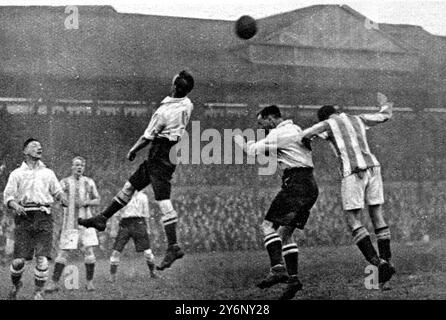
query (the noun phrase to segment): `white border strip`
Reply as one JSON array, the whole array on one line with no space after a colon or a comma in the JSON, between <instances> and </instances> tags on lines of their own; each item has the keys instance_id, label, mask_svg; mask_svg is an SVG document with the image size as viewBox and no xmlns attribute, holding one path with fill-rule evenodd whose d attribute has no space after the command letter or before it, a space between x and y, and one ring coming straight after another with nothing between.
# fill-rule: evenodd
<instances>
[{"instance_id":1,"label":"white border strip","mask_svg":"<svg viewBox=\"0 0 446 320\"><path fill-rule=\"evenodd\" d=\"M248 107L248 104L244 103L205 103L204 105L208 107Z\"/></svg>"}]
</instances>

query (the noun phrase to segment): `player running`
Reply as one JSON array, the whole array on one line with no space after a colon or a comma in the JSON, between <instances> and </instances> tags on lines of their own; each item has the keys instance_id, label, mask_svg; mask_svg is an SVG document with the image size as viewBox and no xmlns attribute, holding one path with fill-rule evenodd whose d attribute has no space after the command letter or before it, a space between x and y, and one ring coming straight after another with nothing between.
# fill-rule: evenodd
<instances>
[{"instance_id":1,"label":"player running","mask_svg":"<svg viewBox=\"0 0 446 320\"><path fill-rule=\"evenodd\" d=\"M58 255L55 260L55 264L52 279L45 288L45 292L57 292L60 288L59 282L70 253L74 250L81 249L83 254L86 271L86 287L87 291L95 291L93 280L96 260L93 248L99 244L95 228L85 228L77 224L78 217L87 218L92 216L92 209L100 204L100 196L97 190L94 180L83 175L85 169L86 161L83 157L76 156L72 161L72 175L61 180L62 187L68 199L68 207L63 209L63 217Z\"/></svg>"},{"instance_id":2,"label":"player running","mask_svg":"<svg viewBox=\"0 0 446 320\"><path fill-rule=\"evenodd\" d=\"M116 276L120 260L120 255L126 245L130 239L133 239L136 252L144 252L144 256L152 278L157 278L155 271L154 256L151 249L149 234L150 236L149 221L150 216L149 207L149 203L147 195L142 191L138 192L135 192L131 200L127 206L119 211L115 217L119 216L119 229L113 247L113 251L110 260L110 278L112 282L116 282Z\"/></svg>"},{"instance_id":3,"label":"player running","mask_svg":"<svg viewBox=\"0 0 446 320\"><path fill-rule=\"evenodd\" d=\"M22 285L21 280L26 260L31 260L36 256L36 266L34 270L34 279L35 285L34 300L43 300L42 293L44 285L48 277L48 259L51 255L53 231L53 221L50 208L55 199L61 201L63 205L67 205L62 188L54 172L46 167L41 160L42 148L39 141L31 138L25 141L24 150L25 160L20 167L11 172L4 193L4 204L15 211L14 250L14 258L10 268L13 287L9 293L8 299L15 300Z\"/></svg>"},{"instance_id":4,"label":"player running","mask_svg":"<svg viewBox=\"0 0 446 320\"><path fill-rule=\"evenodd\" d=\"M182 71L173 78L171 89L171 96L166 97L153 115L149 124L144 133L126 155L128 160L133 161L138 151L149 145L148 158L139 167L124 185L121 191L114 197L112 202L101 214L89 219L79 219L79 224L87 227L93 227L100 231L106 230L106 221L130 201L135 191L139 191L151 184L158 204L162 213L162 218L168 246L166 254L161 264L157 269L162 270L171 266L174 261L183 257L184 253L177 243L176 230L177 220L177 213L174 209L170 200L171 188L171 179L177 165L172 162L169 155L172 147L179 142L189 121L193 108L193 104L187 96L192 90L194 86L194 79L188 72Z\"/></svg>"},{"instance_id":5,"label":"player running","mask_svg":"<svg viewBox=\"0 0 446 320\"><path fill-rule=\"evenodd\" d=\"M347 224L351 231L354 241L368 262L378 267L379 273L379 281L382 285L389 280L396 271L391 263L390 232L389 228L383 217L382 206L384 202L382 177L379 163L370 150L367 140L366 131L369 127L388 121L392 116L393 103L388 102L385 95L378 93L377 98L380 109L379 113L369 114L363 114L355 116L344 113L337 113L333 106L324 106L317 111L319 123L303 131L301 137L303 141L319 136L327 140L333 145L337 155L340 160L342 176L341 189L343 207ZM360 215L365 204L367 204L371 220L374 227L378 245L379 257L372 243L368 232L361 222Z\"/></svg>"},{"instance_id":6,"label":"player running","mask_svg":"<svg viewBox=\"0 0 446 320\"><path fill-rule=\"evenodd\" d=\"M258 113L258 125L269 132L265 138L256 142L250 140L245 144L242 136L235 136L235 142L246 151L248 155L268 154L276 153L279 166L283 171L281 189L273 201L266 215L261 227L264 235L264 243L270 259L271 267L270 272L265 279L257 285L261 288L267 288L285 281L287 285L280 299L292 299L298 290L302 290L302 285L298 278L298 247L292 236L295 229L303 230L309 217L311 209L318 197L318 188L313 173L312 151L295 138L302 132L300 127L294 124L292 120L283 120L279 108L274 105L265 108Z\"/></svg>"}]
</instances>

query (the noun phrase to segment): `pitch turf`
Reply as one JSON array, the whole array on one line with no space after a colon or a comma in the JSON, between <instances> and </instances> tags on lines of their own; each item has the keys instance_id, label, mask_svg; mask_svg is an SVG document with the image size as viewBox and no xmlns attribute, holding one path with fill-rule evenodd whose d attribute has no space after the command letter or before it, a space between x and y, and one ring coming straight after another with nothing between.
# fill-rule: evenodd
<instances>
[{"instance_id":1,"label":"pitch turf","mask_svg":"<svg viewBox=\"0 0 446 320\"><path fill-rule=\"evenodd\" d=\"M54 294L46 294L45 298L50 299L179 299L217 300L222 299L277 299L281 292L283 285L264 290L259 289L254 285L268 272L268 261L266 252L261 251L253 252L234 252L195 254L188 254L167 270L158 272L160 279L150 279L143 257L123 260L119 270L117 283L113 284L108 281L108 260L98 260L95 280L96 292L87 292L84 288L84 269L81 262L75 263L80 269L80 290L63 290ZM304 285L304 290L297 294L296 299L446 299L446 240L426 243L394 244L394 260L398 274L390 282L391 290L385 291L364 289L364 281L366 264L354 246L305 248L300 249L300 277ZM24 277L24 286L18 299L31 299L33 286L32 269L28 264ZM1 298L5 300L10 284L8 266L3 266L0 273L0 286Z\"/></svg>"}]
</instances>

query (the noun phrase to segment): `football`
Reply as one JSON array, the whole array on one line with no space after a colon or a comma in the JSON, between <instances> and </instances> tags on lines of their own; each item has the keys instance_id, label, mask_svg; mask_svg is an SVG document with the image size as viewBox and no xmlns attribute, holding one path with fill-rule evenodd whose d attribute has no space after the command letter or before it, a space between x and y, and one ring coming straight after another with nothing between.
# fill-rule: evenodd
<instances>
[{"instance_id":1,"label":"football","mask_svg":"<svg viewBox=\"0 0 446 320\"><path fill-rule=\"evenodd\" d=\"M238 37L245 40L252 38L257 32L257 24L255 19L250 16L246 15L245 15L243 16L242 16L236 21L235 26L235 32Z\"/></svg>"}]
</instances>

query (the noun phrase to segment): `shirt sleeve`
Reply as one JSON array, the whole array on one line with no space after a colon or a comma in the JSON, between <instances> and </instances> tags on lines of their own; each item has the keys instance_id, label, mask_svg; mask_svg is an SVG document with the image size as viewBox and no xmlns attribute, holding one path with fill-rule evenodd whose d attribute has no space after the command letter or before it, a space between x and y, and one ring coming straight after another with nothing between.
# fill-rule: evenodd
<instances>
[{"instance_id":1,"label":"shirt sleeve","mask_svg":"<svg viewBox=\"0 0 446 320\"><path fill-rule=\"evenodd\" d=\"M94 180L90 179L90 183L91 189L92 200L100 199L100 195L99 194L95 183Z\"/></svg>"},{"instance_id":2,"label":"shirt sleeve","mask_svg":"<svg viewBox=\"0 0 446 320\"><path fill-rule=\"evenodd\" d=\"M247 154L252 156L262 154L268 155L271 152L275 152L280 147L277 135L273 133L271 133L266 137L256 142L252 141L248 141L246 150Z\"/></svg>"},{"instance_id":3,"label":"shirt sleeve","mask_svg":"<svg viewBox=\"0 0 446 320\"><path fill-rule=\"evenodd\" d=\"M56 198L61 194L63 193L63 189L61 185L54 172L52 171L50 171L49 176L50 174L49 185L49 189L52 196Z\"/></svg>"},{"instance_id":4,"label":"shirt sleeve","mask_svg":"<svg viewBox=\"0 0 446 320\"><path fill-rule=\"evenodd\" d=\"M393 107L393 103L388 103L382 106L380 111L376 113L363 114L359 115L360 119L363 121L366 126L371 127L376 125L387 121L392 117Z\"/></svg>"},{"instance_id":5,"label":"shirt sleeve","mask_svg":"<svg viewBox=\"0 0 446 320\"><path fill-rule=\"evenodd\" d=\"M17 194L18 188L18 177L12 172L9 177L3 194L5 207L6 206L8 206L8 202L12 200L16 200L15 198Z\"/></svg>"},{"instance_id":6,"label":"shirt sleeve","mask_svg":"<svg viewBox=\"0 0 446 320\"><path fill-rule=\"evenodd\" d=\"M304 130L299 134L299 141L302 141L302 139L311 139L317 136L326 139L326 137L328 137L327 133L329 130L329 126L328 122L324 121L316 124L311 127Z\"/></svg>"},{"instance_id":7,"label":"shirt sleeve","mask_svg":"<svg viewBox=\"0 0 446 320\"><path fill-rule=\"evenodd\" d=\"M151 140L155 138L157 134L158 134L162 131L165 126L165 121L163 116L159 113L155 113L152 117L150 122L143 135L145 138Z\"/></svg>"}]
</instances>

